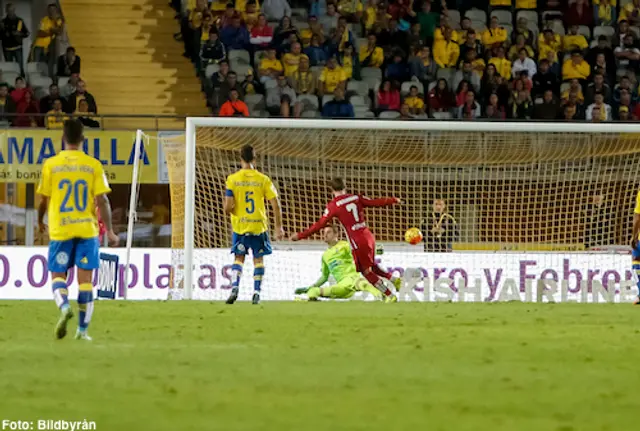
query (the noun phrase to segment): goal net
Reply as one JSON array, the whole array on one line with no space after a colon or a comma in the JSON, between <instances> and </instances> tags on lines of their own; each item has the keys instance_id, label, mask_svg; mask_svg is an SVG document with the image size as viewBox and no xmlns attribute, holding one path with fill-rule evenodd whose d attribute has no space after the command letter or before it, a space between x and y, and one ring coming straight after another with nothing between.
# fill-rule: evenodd
<instances>
[{"instance_id":1,"label":"goal net","mask_svg":"<svg viewBox=\"0 0 640 431\"><path fill-rule=\"evenodd\" d=\"M396 196L404 200L401 206L368 209L367 215L370 227L377 239L385 244L385 253L392 252L394 265L436 266L443 254L425 255L423 245L410 246L401 242L408 227L420 227L429 239L439 235L440 207L434 212L434 200L442 200L456 227L439 240L451 254L447 258L465 262L479 255L456 253L467 250L542 250L568 253L629 243L632 213L639 182L640 135L630 133L630 125L616 125L529 123L374 122L351 121L236 119L188 119L186 148L171 141L164 149L171 189L172 210L173 296L216 300L225 299L229 292L231 227L222 207L226 176L239 169L239 148L250 142L257 151L257 168L272 178L280 197L286 235L301 231L319 218L331 196L326 184L331 177L343 176L350 191L373 196ZM267 258L263 299L292 299L294 288L307 285L318 279L323 245L316 236L315 242L274 243L274 255ZM251 298L253 265L246 259L240 299ZM563 259L560 253L550 259Z\"/></svg>"}]
</instances>

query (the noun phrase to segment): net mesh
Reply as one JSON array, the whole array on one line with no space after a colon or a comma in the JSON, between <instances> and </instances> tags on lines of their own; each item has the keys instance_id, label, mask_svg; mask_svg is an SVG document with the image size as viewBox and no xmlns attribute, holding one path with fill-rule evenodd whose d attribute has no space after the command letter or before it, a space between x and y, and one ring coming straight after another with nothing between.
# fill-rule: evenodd
<instances>
[{"instance_id":1,"label":"net mesh","mask_svg":"<svg viewBox=\"0 0 640 431\"><path fill-rule=\"evenodd\" d=\"M455 220L457 232L448 247L458 250L475 249L574 250L628 243L635 195L638 189L639 136L619 133L591 134L488 132L430 132L398 130L333 130L197 127L196 134L195 232L195 266L213 261L206 249L230 247L231 237L230 224L221 206L226 176L239 168L239 147L250 142L257 150L257 168L271 177L280 194L285 232L291 234L306 228L320 216L331 196L326 184L331 177L340 176L346 179L348 190L373 197L396 196L405 201L401 206L368 210L369 225L380 242L402 242L406 229L420 226L428 237L433 227L435 199L444 199L447 211ZM164 143L172 200L172 243L176 262L181 262L184 245L184 179L185 155L183 143L175 138ZM176 288L182 276L176 272Z\"/></svg>"}]
</instances>

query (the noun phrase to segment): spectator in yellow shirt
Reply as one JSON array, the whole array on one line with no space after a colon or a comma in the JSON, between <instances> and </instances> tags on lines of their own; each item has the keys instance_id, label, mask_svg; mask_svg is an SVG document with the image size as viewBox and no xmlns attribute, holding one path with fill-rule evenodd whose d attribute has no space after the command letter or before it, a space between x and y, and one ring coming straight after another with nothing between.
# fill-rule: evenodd
<instances>
[{"instance_id":1,"label":"spectator in yellow shirt","mask_svg":"<svg viewBox=\"0 0 640 431\"><path fill-rule=\"evenodd\" d=\"M561 48L561 38L559 34L554 34L553 30L549 29L545 29L542 34L539 35L538 39L539 59L547 58L547 51L553 51L557 54Z\"/></svg>"},{"instance_id":2,"label":"spectator in yellow shirt","mask_svg":"<svg viewBox=\"0 0 640 431\"><path fill-rule=\"evenodd\" d=\"M440 26L435 29L434 36L434 43L440 41L445 41L445 34L448 28L452 30L451 36L451 40L459 44L464 42L459 33L452 28L449 24L449 19L443 14L440 19Z\"/></svg>"},{"instance_id":3,"label":"spectator in yellow shirt","mask_svg":"<svg viewBox=\"0 0 640 431\"><path fill-rule=\"evenodd\" d=\"M507 80L511 77L512 66L512 62L505 58L505 50L503 46L498 47L496 52L498 56L490 58L489 63L494 65L498 74Z\"/></svg>"},{"instance_id":4,"label":"spectator in yellow shirt","mask_svg":"<svg viewBox=\"0 0 640 431\"><path fill-rule=\"evenodd\" d=\"M490 4L492 7L499 6L511 6L512 4L511 0L490 0Z\"/></svg>"},{"instance_id":5,"label":"spectator in yellow shirt","mask_svg":"<svg viewBox=\"0 0 640 431\"><path fill-rule=\"evenodd\" d=\"M270 79L276 79L283 71L283 66L281 62L276 57L276 51L275 47L269 47L267 54L260 62L259 68L260 80L263 83Z\"/></svg>"},{"instance_id":6,"label":"spectator in yellow shirt","mask_svg":"<svg viewBox=\"0 0 640 431\"><path fill-rule=\"evenodd\" d=\"M434 59L440 68L455 68L460 54L460 49L458 43L452 40L453 34L453 28L447 27L444 34L444 39L434 42L433 51Z\"/></svg>"},{"instance_id":7,"label":"spectator in yellow shirt","mask_svg":"<svg viewBox=\"0 0 640 431\"><path fill-rule=\"evenodd\" d=\"M64 122L69 118L66 114L62 109L62 100L59 98L54 100L53 105L53 109L47 113L46 121L46 125L48 129L62 129Z\"/></svg>"},{"instance_id":8,"label":"spectator in yellow shirt","mask_svg":"<svg viewBox=\"0 0 640 431\"><path fill-rule=\"evenodd\" d=\"M291 45L291 52L287 53L282 56L282 61L284 68L284 75L288 78L292 76L298 70L298 66L300 62L301 57L306 55L301 53L302 48L300 42L296 42Z\"/></svg>"},{"instance_id":9,"label":"spectator in yellow shirt","mask_svg":"<svg viewBox=\"0 0 640 431\"><path fill-rule=\"evenodd\" d=\"M48 55L54 51L49 49L55 38L61 34L63 30L64 22L56 5L54 4L50 4L47 10L48 14L40 20L40 26L33 47L33 61L48 63Z\"/></svg>"},{"instance_id":10,"label":"spectator in yellow shirt","mask_svg":"<svg viewBox=\"0 0 640 431\"><path fill-rule=\"evenodd\" d=\"M337 86L344 89L346 81L346 76L343 69L337 64L337 60L335 56L332 56L327 62L326 66L323 69L319 78L319 93L321 96L329 93L333 93Z\"/></svg>"},{"instance_id":11,"label":"spectator in yellow shirt","mask_svg":"<svg viewBox=\"0 0 640 431\"><path fill-rule=\"evenodd\" d=\"M627 20L631 26L636 26L640 24L640 0L632 0L632 2L628 3L622 7L618 21Z\"/></svg>"},{"instance_id":12,"label":"spectator in yellow shirt","mask_svg":"<svg viewBox=\"0 0 640 431\"><path fill-rule=\"evenodd\" d=\"M369 34L367 39L368 41L367 45L361 47L359 54L360 67L367 67L380 68L384 61L384 54L382 48L377 46L377 38L375 34Z\"/></svg>"},{"instance_id":13,"label":"spectator in yellow shirt","mask_svg":"<svg viewBox=\"0 0 640 431\"><path fill-rule=\"evenodd\" d=\"M368 0L364 12L364 21L365 29L368 31L373 27L376 21L376 17L378 9L378 4L377 0Z\"/></svg>"},{"instance_id":14,"label":"spectator in yellow shirt","mask_svg":"<svg viewBox=\"0 0 640 431\"><path fill-rule=\"evenodd\" d=\"M339 0L337 3L337 8L340 15L346 17L351 21L361 22L360 21L363 15L363 4L361 0Z\"/></svg>"},{"instance_id":15,"label":"spectator in yellow shirt","mask_svg":"<svg viewBox=\"0 0 640 431\"><path fill-rule=\"evenodd\" d=\"M597 25L611 25L616 19L616 10L617 0L592 0L593 7L594 11L595 23Z\"/></svg>"},{"instance_id":16,"label":"spectator in yellow shirt","mask_svg":"<svg viewBox=\"0 0 640 431\"><path fill-rule=\"evenodd\" d=\"M575 94L578 101L582 104L585 100L581 86L578 79L572 79L570 83L570 88L561 93L561 99L562 103L568 102L570 94L573 93Z\"/></svg>"},{"instance_id":17,"label":"spectator in yellow shirt","mask_svg":"<svg viewBox=\"0 0 640 431\"><path fill-rule=\"evenodd\" d=\"M589 76L591 71L591 67L584 59L580 51L577 50L572 52L571 58L564 62L562 69L562 78L564 81L573 79L586 80Z\"/></svg>"},{"instance_id":18,"label":"spectator in yellow shirt","mask_svg":"<svg viewBox=\"0 0 640 431\"><path fill-rule=\"evenodd\" d=\"M414 115L419 115L425 113L425 106L423 98L418 94L418 87L413 84L410 88L410 92L408 96L404 99L404 103L408 106L410 113Z\"/></svg>"},{"instance_id":19,"label":"spectator in yellow shirt","mask_svg":"<svg viewBox=\"0 0 640 431\"><path fill-rule=\"evenodd\" d=\"M494 48L502 45L506 42L507 38L507 32L504 28L499 26L499 22L497 17L493 16L491 19L490 27L482 33L482 42L486 49Z\"/></svg>"},{"instance_id":20,"label":"spectator in yellow shirt","mask_svg":"<svg viewBox=\"0 0 640 431\"><path fill-rule=\"evenodd\" d=\"M589 45L584 35L578 33L579 27L576 25L572 25L569 29L569 33L563 37L563 51L573 51L577 49L583 50L587 49Z\"/></svg>"}]
</instances>

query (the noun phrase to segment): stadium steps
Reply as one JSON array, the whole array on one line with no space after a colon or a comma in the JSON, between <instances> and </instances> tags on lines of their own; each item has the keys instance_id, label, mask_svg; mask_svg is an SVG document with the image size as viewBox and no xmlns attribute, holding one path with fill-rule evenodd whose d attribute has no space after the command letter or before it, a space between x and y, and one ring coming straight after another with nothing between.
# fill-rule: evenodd
<instances>
[{"instance_id":1,"label":"stadium steps","mask_svg":"<svg viewBox=\"0 0 640 431\"><path fill-rule=\"evenodd\" d=\"M82 58L82 77L87 83L88 91L95 96L100 114L163 115L209 115L199 81L191 63L182 57L183 45L173 39L173 33L179 28L173 18L175 13L168 5L168 0L61 0L70 41ZM105 119L102 127L115 128L155 128L155 121L141 118L138 123L129 119ZM162 127L184 128L184 121L162 119L160 123Z\"/></svg>"}]
</instances>

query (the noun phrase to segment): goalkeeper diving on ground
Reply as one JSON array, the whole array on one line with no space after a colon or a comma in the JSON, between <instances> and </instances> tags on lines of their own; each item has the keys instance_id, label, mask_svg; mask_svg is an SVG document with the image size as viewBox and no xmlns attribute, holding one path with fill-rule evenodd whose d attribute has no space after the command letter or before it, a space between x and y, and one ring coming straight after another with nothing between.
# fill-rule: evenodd
<instances>
[{"instance_id":1,"label":"goalkeeper diving on ground","mask_svg":"<svg viewBox=\"0 0 640 431\"><path fill-rule=\"evenodd\" d=\"M295 290L296 295L307 294L309 301L318 300L319 297L337 299L346 299L352 297L357 291L368 292L373 295L375 299L383 299L382 293L372 285L357 271L349 243L343 240L339 240L339 233L337 225L326 226L322 231L323 240L330 246L322 255L322 262L321 277L310 287L299 288ZM325 287L330 275L335 279L336 284Z\"/></svg>"}]
</instances>

